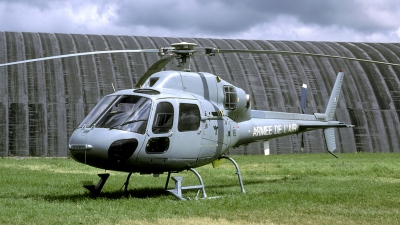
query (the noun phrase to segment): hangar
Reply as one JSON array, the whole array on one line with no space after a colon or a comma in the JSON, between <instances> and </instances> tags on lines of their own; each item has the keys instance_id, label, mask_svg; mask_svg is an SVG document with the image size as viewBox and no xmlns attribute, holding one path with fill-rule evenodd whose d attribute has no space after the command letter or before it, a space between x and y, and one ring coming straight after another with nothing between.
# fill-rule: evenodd
<instances>
[{"instance_id":1,"label":"hangar","mask_svg":"<svg viewBox=\"0 0 400 225\"><path fill-rule=\"evenodd\" d=\"M338 120L355 125L354 129L336 129L337 139L337 152L399 152L399 136L400 88L399 67L333 59L304 56L237 54L220 54L212 57L197 57L191 63L192 71L210 72L245 90L251 96L253 109L300 113L300 88L303 83L308 84L307 105L307 113L324 112L337 72L341 69L346 73L336 116ZM102 97L113 92L112 83L118 90L132 88L146 70L160 57L156 54L136 53L120 53L60 59L2 67L0 71L0 156L68 156L68 138L75 128ZM142 49L167 47L172 43L184 41L196 43L200 46L230 49L265 49L317 53L398 63L400 55L400 43L362 43L250 40L129 36L7 32L0 32L0 63L64 54L94 51L126 49ZM300 151L300 137L295 135L270 140L271 154L295 153ZM305 133L305 153L325 153L326 149L322 130ZM263 154L263 143L256 143L229 150L229 154ZM167 65L166 69L173 69L173 65Z\"/></svg>"}]
</instances>

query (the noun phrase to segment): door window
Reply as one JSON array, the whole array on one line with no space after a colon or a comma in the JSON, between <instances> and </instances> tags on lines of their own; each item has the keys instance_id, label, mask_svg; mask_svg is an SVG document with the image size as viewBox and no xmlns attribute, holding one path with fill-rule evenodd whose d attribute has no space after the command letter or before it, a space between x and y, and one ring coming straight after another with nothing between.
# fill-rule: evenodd
<instances>
[{"instance_id":1,"label":"door window","mask_svg":"<svg viewBox=\"0 0 400 225\"><path fill-rule=\"evenodd\" d=\"M157 105L157 109L156 110L153 124L152 131L154 134L167 133L172 129L173 123L174 112L172 103L167 102L162 102Z\"/></svg>"},{"instance_id":2,"label":"door window","mask_svg":"<svg viewBox=\"0 0 400 225\"><path fill-rule=\"evenodd\" d=\"M178 127L178 131L182 132L189 131L194 131L198 130L200 123L200 113L199 108L196 104L192 104L182 103L179 106L179 114Z\"/></svg>"}]
</instances>

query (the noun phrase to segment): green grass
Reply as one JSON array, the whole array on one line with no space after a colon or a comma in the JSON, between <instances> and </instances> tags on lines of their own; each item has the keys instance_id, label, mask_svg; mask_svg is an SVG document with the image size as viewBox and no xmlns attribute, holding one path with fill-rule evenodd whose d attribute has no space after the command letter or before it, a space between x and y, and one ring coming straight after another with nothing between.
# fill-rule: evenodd
<instances>
[{"instance_id":1,"label":"green grass","mask_svg":"<svg viewBox=\"0 0 400 225\"><path fill-rule=\"evenodd\" d=\"M24 158L0 158L0 224L179 224L348 224L400 224L400 165L400 154L378 154L339 154L339 160L327 154L305 154L258 156L233 156L241 168L246 194L241 194L234 167L229 161L215 169L208 165L197 169L205 183L208 197L221 196L220 198L202 200L178 201L171 195L166 194L163 190L166 174L156 178L135 174L131 176L128 198L119 190L125 181L127 173L112 172L100 196L96 197L91 195L82 187L82 183L89 181L97 184L98 179L97 174L105 171L78 164L70 159ZM197 184L196 177L190 172L183 172L185 186ZM190 191L184 194L194 199L198 192ZM173 186L172 180L169 186Z\"/></svg>"}]
</instances>

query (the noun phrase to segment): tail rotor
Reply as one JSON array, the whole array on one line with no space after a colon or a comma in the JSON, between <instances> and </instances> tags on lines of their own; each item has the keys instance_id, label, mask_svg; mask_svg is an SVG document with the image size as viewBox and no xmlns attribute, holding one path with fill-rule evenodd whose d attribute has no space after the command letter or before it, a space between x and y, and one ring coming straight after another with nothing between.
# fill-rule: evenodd
<instances>
[{"instance_id":1,"label":"tail rotor","mask_svg":"<svg viewBox=\"0 0 400 225\"><path fill-rule=\"evenodd\" d=\"M303 84L301 88L301 108L302 114L305 114L306 112L306 101L307 89L307 85L305 84ZM303 152L304 150L304 133L302 133L301 136L301 147L300 151Z\"/></svg>"}]
</instances>

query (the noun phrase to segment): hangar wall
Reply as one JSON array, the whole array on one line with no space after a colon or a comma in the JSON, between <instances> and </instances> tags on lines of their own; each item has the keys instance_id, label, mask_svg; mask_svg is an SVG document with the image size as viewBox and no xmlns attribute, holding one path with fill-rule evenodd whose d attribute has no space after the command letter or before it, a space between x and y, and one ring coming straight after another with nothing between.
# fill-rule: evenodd
<instances>
[{"instance_id":1,"label":"hangar wall","mask_svg":"<svg viewBox=\"0 0 400 225\"><path fill-rule=\"evenodd\" d=\"M229 82L244 89L251 96L253 108L257 109L300 113L299 93L302 82L309 86L307 97L307 113L324 112L337 73L341 68L345 73L344 83L336 115L337 120L356 125L353 129L336 129L338 152L399 152L400 68L374 64L305 56L233 54L221 54L211 57L197 57L192 62L192 71L204 71L218 75ZM124 53L80 57L52 60L5 67L0 67L0 156L68 156L68 137L103 95L113 92L111 82L120 90L131 88L152 63L160 58L155 54ZM201 46L229 49L268 49L292 51L301 51L361 58L398 63L400 55L400 43L362 43L244 40L195 38L178 38L39 33L0 32L0 63L64 54L92 51L126 49L140 49L166 47L170 44L183 41L194 42ZM294 135L270 140L271 154L300 152L300 136ZM305 153L315 153L326 151L322 131L313 131L305 134ZM229 154L263 154L263 147L261 143L257 143L230 150Z\"/></svg>"}]
</instances>

